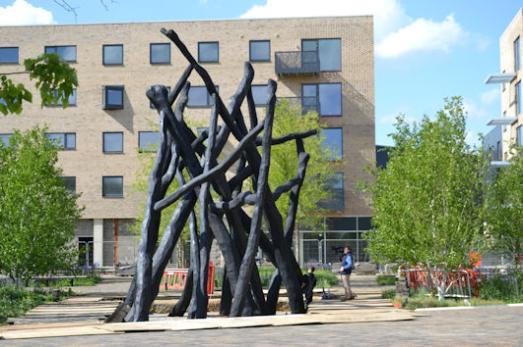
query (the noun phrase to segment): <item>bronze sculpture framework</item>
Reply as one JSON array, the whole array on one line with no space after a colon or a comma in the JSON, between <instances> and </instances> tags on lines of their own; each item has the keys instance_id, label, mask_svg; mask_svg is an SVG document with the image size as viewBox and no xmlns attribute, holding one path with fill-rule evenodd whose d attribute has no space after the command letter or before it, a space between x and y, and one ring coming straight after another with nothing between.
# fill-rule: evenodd
<instances>
[{"instance_id":1,"label":"bronze sculpture framework","mask_svg":"<svg viewBox=\"0 0 523 347\"><path fill-rule=\"evenodd\" d=\"M160 143L150 178L137 263L137 270L126 298L107 321L148 321L150 308L158 293L163 273L184 227L188 221L190 232L190 266L187 280L181 297L171 312L170 316L183 316L187 310L189 318L206 318L208 305L207 280L211 243L216 240L225 261L220 309L220 314L230 316L275 315L281 284L285 283L291 313L304 313L306 309L304 305L301 286L301 270L291 249L300 190L304 180L309 156L305 151L303 139L316 134L315 130L273 138L272 131L276 101L276 81L268 81L268 100L264 120L259 123L251 88L254 72L250 63L245 63L244 77L226 108L208 72L194 58L174 31L162 29L162 33L170 39L189 63L176 85L170 90L164 86L156 85L147 90L147 96L158 112L160 120ZM196 136L184 121L184 110L187 104L190 85L188 79L193 70L201 77L212 100L212 108L208 130ZM289 141L295 141L299 164L297 175L271 192L268 182L271 147ZM277 269L270 280L268 295L264 295L255 259L259 247ZM161 210L177 202L177 206L162 237L158 243ZM274 202L284 193L290 193L287 217L284 221ZM220 163L218 159L231 135L239 143ZM168 188L175 178L180 186L175 192L166 197ZM249 127L245 122L241 108L243 101L247 101ZM242 191L243 182L250 179L255 192ZM225 173L232 170L232 165L236 165L232 178L227 179ZM250 216L243 207L247 205L253 206ZM268 233L262 231L262 218ZM199 218L194 212L199 208ZM218 126L219 117L223 123ZM261 146L262 154L257 150Z\"/></svg>"}]
</instances>

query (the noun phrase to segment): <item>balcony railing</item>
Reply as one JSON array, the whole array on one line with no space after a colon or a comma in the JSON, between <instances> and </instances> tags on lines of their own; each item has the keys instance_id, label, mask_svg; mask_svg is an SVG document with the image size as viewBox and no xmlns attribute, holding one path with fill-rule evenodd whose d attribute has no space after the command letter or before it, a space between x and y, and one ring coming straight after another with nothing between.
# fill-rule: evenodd
<instances>
[{"instance_id":1,"label":"balcony railing","mask_svg":"<svg viewBox=\"0 0 523 347\"><path fill-rule=\"evenodd\" d=\"M287 74L314 74L320 72L320 64L318 51L293 51L289 52L275 52L275 67L276 73L280 75Z\"/></svg>"},{"instance_id":2,"label":"balcony railing","mask_svg":"<svg viewBox=\"0 0 523 347\"><path fill-rule=\"evenodd\" d=\"M279 97L277 101L282 101L287 103L292 108L299 108L304 116L309 112L314 112L319 113L319 101L317 97Z\"/></svg>"}]
</instances>

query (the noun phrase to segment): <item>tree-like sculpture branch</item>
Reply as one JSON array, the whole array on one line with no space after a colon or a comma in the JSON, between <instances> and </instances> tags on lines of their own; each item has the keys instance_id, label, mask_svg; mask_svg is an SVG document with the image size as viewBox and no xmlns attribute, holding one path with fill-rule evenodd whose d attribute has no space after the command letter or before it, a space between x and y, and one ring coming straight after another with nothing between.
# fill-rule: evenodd
<instances>
[{"instance_id":1,"label":"tree-like sculpture branch","mask_svg":"<svg viewBox=\"0 0 523 347\"><path fill-rule=\"evenodd\" d=\"M223 256L225 264L220 309L221 315L242 316L275 314L281 285L285 282L291 313L302 313L306 311L303 300L301 282L302 274L291 248L300 191L305 175L309 156L305 151L303 139L315 135L315 131L291 134L278 138L271 137L275 112L277 82L268 80L268 96L265 118L259 122L251 89L254 71L250 63L245 63L245 73L227 108L207 70L200 66L174 31L162 29L162 33L172 41L189 63L177 84L170 91L166 86L156 85L147 90L147 96L158 112L161 132L159 149L150 178L138 256L136 273L125 300L107 320L111 322L148 320L151 306L158 293L163 273L184 227L188 223L190 231L190 265L187 280L181 298L171 312L170 316L182 316L187 312L188 318L206 318L208 305L207 281L211 246L215 239ZM208 130L197 137L184 120L184 111L187 104L190 85L187 78L194 72L202 79L213 101ZM268 183L271 147L295 140L299 163L297 175L272 191ZM271 281L268 295L264 294L255 258L259 247L277 269ZM162 238L158 240L162 210L174 203L178 203ZM286 222L274 203L284 193L290 193ZM238 144L223 160L217 161L231 135ZM245 123L241 108L244 101L248 104L249 128ZM179 188L166 197L169 186L176 178ZM242 191L245 180L251 180L254 192ZM233 176L228 179L225 173L232 170L233 165L237 165ZM195 212L199 208L198 218Z\"/></svg>"}]
</instances>

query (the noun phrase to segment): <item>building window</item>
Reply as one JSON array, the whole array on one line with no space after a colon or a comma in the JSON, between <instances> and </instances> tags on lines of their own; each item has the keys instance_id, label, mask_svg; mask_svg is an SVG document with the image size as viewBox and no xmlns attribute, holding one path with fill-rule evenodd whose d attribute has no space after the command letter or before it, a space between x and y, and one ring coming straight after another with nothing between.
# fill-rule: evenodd
<instances>
[{"instance_id":1,"label":"building window","mask_svg":"<svg viewBox=\"0 0 523 347\"><path fill-rule=\"evenodd\" d=\"M104 97L104 109L123 109L124 105L123 97L124 95L124 86L105 86Z\"/></svg>"},{"instance_id":2,"label":"building window","mask_svg":"<svg viewBox=\"0 0 523 347\"><path fill-rule=\"evenodd\" d=\"M12 133L3 133L5 134L0 134L0 143L4 145L2 146L7 146L9 145L9 141L12 135Z\"/></svg>"},{"instance_id":3,"label":"building window","mask_svg":"<svg viewBox=\"0 0 523 347\"><path fill-rule=\"evenodd\" d=\"M77 90L75 89L73 89L73 91L71 95L69 96L68 101L68 106L76 106L77 104ZM49 107L58 106L63 106L63 100L60 98L58 98L58 93L56 90L54 93L54 97L59 99L56 102L56 104L48 104L45 106Z\"/></svg>"},{"instance_id":4,"label":"building window","mask_svg":"<svg viewBox=\"0 0 523 347\"><path fill-rule=\"evenodd\" d=\"M516 128L516 144L519 146L523 146L523 125L521 125Z\"/></svg>"},{"instance_id":5,"label":"building window","mask_svg":"<svg viewBox=\"0 0 523 347\"><path fill-rule=\"evenodd\" d=\"M521 113L522 107L522 98L521 81L519 81L519 82L515 84L515 100L516 106L515 104L516 111L516 115L518 115Z\"/></svg>"},{"instance_id":6,"label":"building window","mask_svg":"<svg viewBox=\"0 0 523 347\"><path fill-rule=\"evenodd\" d=\"M341 83L325 83L323 84L306 84L302 85L302 91L303 101L309 100L306 106L310 108L315 105L317 113L321 116L342 116L342 87ZM314 109L309 109L306 111L311 111Z\"/></svg>"},{"instance_id":7,"label":"building window","mask_svg":"<svg viewBox=\"0 0 523 347\"><path fill-rule=\"evenodd\" d=\"M104 132L103 135L103 152L106 153L123 153L123 133L121 132Z\"/></svg>"},{"instance_id":8,"label":"building window","mask_svg":"<svg viewBox=\"0 0 523 347\"><path fill-rule=\"evenodd\" d=\"M76 148L76 133L46 133L47 138L55 144L59 149L64 150L75 150Z\"/></svg>"},{"instance_id":9,"label":"building window","mask_svg":"<svg viewBox=\"0 0 523 347\"><path fill-rule=\"evenodd\" d=\"M253 40L249 42L249 60L252 62L270 62L271 58L271 49L269 40Z\"/></svg>"},{"instance_id":10,"label":"building window","mask_svg":"<svg viewBox=\"0 0 523 347\"><path fill-rule=\"evenodd\" d=\"M142 152L155 152L160 143L160 133L157 131L141 131L139 132L138 143L139 151Z\"/></svg>"},{"instance_id":11,"label":"building window","mask_svg":"<svg viewBox=\"0 0 523 347\"><path fill-rule=\"evenodd\" d=\"M17 47L0 47L0 64L18 64L19 62L19 48Z\"/></svg>"},{"instance_id":12,"label":"building window","mask_svg":"<svg viewBox=\"0 0 523 347\"><path fill-rule=\"evenodd\" d=\"M268 101L268 85L252 85L251 89L252 91L253 99L256 106L266 106Z\"/></svg>"},{"instance_id":13,"label":"building window","mask_svg":"<svg viewBox=\"0 0 523 347\"><path fill-rule=\"evenodd\" d=\"M171 64L171 47L170 43L150 43L150 64Z\"/></svg>"},{"instance_id":14,"label":"building window","mask_svg":"<svg viewBox=\"0 0 523 347\"><path fill-rule=\"evenodd\" d=\"M103 64L106 65L123 65L123 45L121 44L115 44L113 45L103 45Z\"/></svg>"},{"instance_id":15,"label":"building window","mask_svg":"<svg viewBox=\"0 0 523 347\"><path fill-rule=\"evenodd\" d=\"M75 63L77 60L77 47L72 45L67 45L69 46L46 46L45 48L45 52L46 54L50 54L54 53L59 55L65 62Z\"/></svg>"},{"instance_id":16,"label":"building window","mask_svg":"<svg viewBox=\"0 0 523 347\"><path fill-rule=\"evenodd\" d=\"M517 73L520 68L520 62L521 64L520 57L520 37L518 36L514 42L514 72Z\"/></svg>"},{"instance_id":17,"label":"building window","mask_svg":"<svg viewBox=\"0 0 523 347\"><path fill-rule=\"evenodd\" d=\"M63 176L61 177L67 191L74 193L76 192L76 177L74 176Z\"/></svg>"},{"instance_id":18,"label":"building window","mask_svg":"<svg viewBox=\"0 0 523 347\"><path fill-rule=\"evenodd\" d=\"M343 128L325 128L321 130L321 135L323 138L322 144L322 148L327 151L330 158L330 160L341 160L343 156Z\"/></svg>"},{"instance_id":19,"label":"building window","mask_svg":"<svg viewBox=\"0 0 523 347\"><path fill-rule=\"evenodd\" d=\"M319 58L320 66L320 71L341 71L341 39L303 39L302 42L302 51L309 52L318 52L317 57Z\"/></svg>"},{"instance_id":20,"label":"building window","mask_svg":"<svg viewBox=\"0 0 523 347\"><path fill-rule=\"evenodd\" d=\"M188 96L188 100L187 107L208 107L212 106L212 100L211 95L207 92L207 88L204 86L191 86L189 90ZM218 92L218 86L216 86Z\"/></svg>"},{"instance_id":21,"label":"building window","mask_svg":"<svg viewBox=\"0 0 523 347\"><path fill-rule=\"evenodd\" d=\"M102 192L103 197L112 198L123 198L123 176L103 176L102 179L103 183Z\"/></svg>"},{"instance_id":22,"label":"building window","mask_svg":"<svg viewBox=\"0 0 523 347\"><path fill-rule=\"evenodd\" d=\"M219 61L219 43L217 42L199 42L198 45L198 61L201 63L218 63Z\"/></svg>"},{"instance_id":23,"label":"building window","mask_svg":"<svg viewBox=\"0 0 523 347\"><path fill-rule=\"evenodd\" d=\"M340 211L345 209L344 200L344 174L341 172L336 173L326 182L330 195L329 199L320 202L319 204L322 208L333 211Z\"/></svg>"}]
</instances>

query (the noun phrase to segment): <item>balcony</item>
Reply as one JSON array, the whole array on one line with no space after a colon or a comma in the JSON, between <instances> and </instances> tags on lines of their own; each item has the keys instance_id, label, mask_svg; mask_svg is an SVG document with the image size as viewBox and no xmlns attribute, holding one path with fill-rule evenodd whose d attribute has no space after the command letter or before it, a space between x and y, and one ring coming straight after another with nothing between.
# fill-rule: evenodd
<instances>
[{"instance_id":1,"label":"balcony","mask_svg":"<svg viewBox=\"0 0 523 347\"><path fill-rule=\"evenodd\" d=\"M290 51L286 52L275 52L275 66L276 74L281 75L292 75L315 74L320 73L320 63L318 51Z\"/></svg>"},{"instance_id":2,"label":"balcony","mask_svg":"<svg viewBox=\"0 0 523 347\"><path fill-rule=\"evenodd\" d=\"M299 108L303 116L309 112L314 112L319 114L320 107L319 106L319 101L317 97L279 97L278 100L280 102L284 102L288 103L289 107L294 108Z\"/></svg>"}]
</instances>

